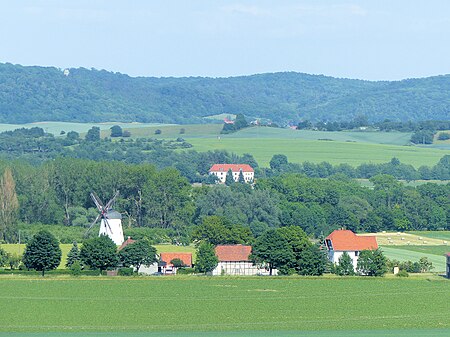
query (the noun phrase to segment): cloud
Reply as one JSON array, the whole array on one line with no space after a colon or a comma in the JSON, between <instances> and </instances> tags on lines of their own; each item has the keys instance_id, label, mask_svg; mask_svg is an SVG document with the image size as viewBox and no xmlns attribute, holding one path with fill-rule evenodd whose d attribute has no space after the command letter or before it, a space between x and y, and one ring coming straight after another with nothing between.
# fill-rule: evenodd
<instances>
[{"instance_id":1,"label":"cloud","mask_svg":"<svg viewBox=\"0 0 450 337\"><path fill-rule=\"evenodd\" d=\"M360 6L355 4L336 4L334 5L321 5L295 6L294 10L299 14L303 15L314 16L332 17L352 15L351 16L367 16L367 10Z\"/></svg>"}]
</instances>

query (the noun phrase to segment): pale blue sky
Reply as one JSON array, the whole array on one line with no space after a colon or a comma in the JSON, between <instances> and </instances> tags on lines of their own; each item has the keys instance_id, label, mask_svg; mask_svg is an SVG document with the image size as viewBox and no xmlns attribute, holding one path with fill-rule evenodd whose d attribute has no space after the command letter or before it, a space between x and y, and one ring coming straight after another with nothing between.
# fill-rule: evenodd
<instances>
[{"instance_id":1,"label":"pale blue sky","mask_svg":"<svg viewBox=\"0 0 450 337\"><path fill-rule=\"evenodd\" d=\"M79 0L75 1L37 0L0 0L0 62L61 67L91 67L125 73L135 76L229 76L282 71L293 71L372 80L411 78L450 73L450 0L374 0L358 1L354 0L266 1L201 1L145 1Z\"/></svg>"}]
</instances>

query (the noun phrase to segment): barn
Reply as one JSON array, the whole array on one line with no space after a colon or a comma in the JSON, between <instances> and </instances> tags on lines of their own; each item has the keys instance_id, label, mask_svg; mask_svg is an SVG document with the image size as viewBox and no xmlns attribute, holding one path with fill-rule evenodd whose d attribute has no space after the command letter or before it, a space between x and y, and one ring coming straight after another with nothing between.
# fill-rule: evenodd
<instances>
[{"instance_id":1,"label":"barn","mask_svg":"<svg viewBox=\"0 0 450 337\"><path fill-rule=\"evenodd\" d=\"M252 247L248 245L243 245L240 244L236 245L220 245L216 246L215 251L219 261L217 266L212 273L214 275L238 275L242 276L247 275L269 275L269 271L265 268L261 268L253 264L250 258ZM276 271L274 270L275 275L276 275Z\"/></svg>"}]
</instances>

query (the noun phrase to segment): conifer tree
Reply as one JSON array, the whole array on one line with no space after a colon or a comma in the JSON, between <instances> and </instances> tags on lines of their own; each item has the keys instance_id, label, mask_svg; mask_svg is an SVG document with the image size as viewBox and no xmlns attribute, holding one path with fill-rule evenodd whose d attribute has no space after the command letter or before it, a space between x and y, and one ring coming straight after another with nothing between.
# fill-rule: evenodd
<instances>
[{"instance_id":1,"label":"conifer tree","mask_svg":"<svg viewBox=\"0 0 450 337\"><path fill-rule=\"evenodd\" d=\"M235 183L233 176L233 173L231 169L229 169L226 176L225 185L229 186Z\"/></svg>"},{"instance_id":2,"label":"conifer tree","mask_svg":"<svg viewBox=\"0 0 450 337\"><path fill-rule=\"evenodd\" d=\"M73 264L76 261L80 261L80 251L78 247L78 245L76 241L74 241L71 249L68 253L67 257L66 268L70 268Z\"/></svg>"}]
</instances>

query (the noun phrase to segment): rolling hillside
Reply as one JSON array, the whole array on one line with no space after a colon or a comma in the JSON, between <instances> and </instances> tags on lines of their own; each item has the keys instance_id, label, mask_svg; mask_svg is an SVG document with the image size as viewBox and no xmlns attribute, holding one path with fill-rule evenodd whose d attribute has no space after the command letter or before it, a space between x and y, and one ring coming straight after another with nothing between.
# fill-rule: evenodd
<instances>
[{"instance_id":1,"label":"rolling hillside","mask_svg":"<svg viewBox=\"0 0 450 337\"><path fill-rule=\"evenodd\" d=\"M128 122L178 123L182 124L204 122L206 116L228 113L242 113L251 118L257 117L266 118L279 123L297 122L301 119L320 120L348 120L359 114L366 114L373 122L387 119L398 120L448 119L450 112L450 75L390 82L386 81L375 82L345 79L291 72L224 78L204 78L200 77L178 78L130 77L124 74L108 72L104 70L71 69L66 77L61 69L50 67L27 67L0 63L0 123L24 123L44 121L97 122L115 121Z\"/></svg>"}]
</instances>

